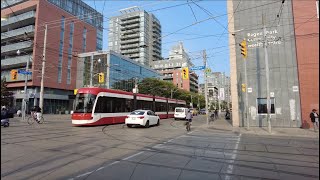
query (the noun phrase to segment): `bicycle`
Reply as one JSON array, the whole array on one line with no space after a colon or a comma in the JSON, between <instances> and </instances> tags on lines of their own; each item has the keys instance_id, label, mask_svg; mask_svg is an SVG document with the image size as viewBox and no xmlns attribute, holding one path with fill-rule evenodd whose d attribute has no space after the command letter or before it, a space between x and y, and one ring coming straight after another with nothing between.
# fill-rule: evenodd
<instances>
[{"instance_id":1,"label":"bicycle","mask_svg":"<svg viewBox=\"0 0 320 180\"><path fill-rule=\"evenodd\" d=\"M31 112L31 116L29 117L27 121L29 125L32 125L35 121L39 124L42 124L44 121L44 119L42 115L41 116L39 122L37 118L36 112Z\"/></svg>"}]
</instances>

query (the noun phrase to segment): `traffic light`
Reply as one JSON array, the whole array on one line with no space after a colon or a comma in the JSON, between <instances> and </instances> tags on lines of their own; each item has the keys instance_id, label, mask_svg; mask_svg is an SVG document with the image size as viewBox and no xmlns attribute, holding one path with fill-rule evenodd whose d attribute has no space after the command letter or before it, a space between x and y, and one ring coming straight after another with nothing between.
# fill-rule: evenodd
<instances>
[{"instance_id":1,"label":"traffic light","mask_svg":"<svg viewBox=\"0 0 320 180\"><path fill-rule=\"evenodd\" d=\"M246 84L242 84L241 86L242 88L242 92L246 92Z\"/></svg>"},{"instance_id":2,"label":"traffic light","mask_svg":"<svg viewBox=\"0 0 320 180\"><path fill-rule=\"evenodd\" d=\"M104 73L99 73L98 76L99 80L98 78L99 83L104 83Z\"/></svg>"},{"instance_id":3,"label":"traffic light","mask_svg":"<svg viewBox=\"0 0 320 180\"><path fill-rule=\"evenodd\" d=\"M246 57L247 59L247 45L246 40L244 40L239 44L241 47L241 53L245 59Z\"/></svg>"},{"instance_id":4,"label":"traffic light","mask_svg":"<svg viewBox=\"0 0 320 180\"><path fill-rule=\"evenodd\" d=\"M183 69L182 67L182 78L184 79L188 79L189 77L189 72L188 67L184 67Z\"/></svg>"},{"instance_id":5,"label":"traffic light","mask_svg":"<svg viewBox=\"0 0 320 180\"><path fill-rule=\"evenodd\" d=\"M11 80L17 80L18 76L18 71L14 69L12 70L11 70L10 74L11 72Z\"/></svg>"}]
</instances>

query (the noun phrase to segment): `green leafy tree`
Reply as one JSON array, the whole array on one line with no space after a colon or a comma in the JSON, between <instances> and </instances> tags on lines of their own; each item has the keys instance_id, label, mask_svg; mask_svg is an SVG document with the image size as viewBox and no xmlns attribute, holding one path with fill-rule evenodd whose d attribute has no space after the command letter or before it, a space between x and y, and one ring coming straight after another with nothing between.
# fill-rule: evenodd
<instances>
[{"instance_id":1,"label":"green leafy tree","mask_svg":"<svg viewBox=\"0 0 320 180\"><path fill-rule=\"evenodd\" d=\"M165 97L170 98L171 96L171 91L173 96L173 98L176 99L185 100L187 104L187 106L189 106L191 101L191 96L192 94L192 98L193 106L194 108L198 107L198 98L200 103L200 108L204 108L205 106L205 100L204 96L196 93L189 92L185 90L181 89L179 89L171 82L160 80L153 78L146 78L141 81L138 86L139 88L139 93Z\"/></svg>"},{"instance_id":2,"label":"green leafy tree","mask_svg":"<svg viewBox=\"0 0 320 180\"><path fill-rule=\"evenodd\" d=\"M1 106L11 106L13 101L13 94L12 92L8 90L6 80L4 77L2 80L1 78Z\"/></svg>"}]
</instances>

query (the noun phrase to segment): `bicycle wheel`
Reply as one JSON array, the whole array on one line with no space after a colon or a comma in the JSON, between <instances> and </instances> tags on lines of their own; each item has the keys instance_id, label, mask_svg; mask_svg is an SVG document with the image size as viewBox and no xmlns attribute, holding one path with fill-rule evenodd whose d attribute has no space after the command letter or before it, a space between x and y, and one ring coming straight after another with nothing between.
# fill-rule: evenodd
<instances>
[{"instance_id":1,"label":"bicycle wheel","mask_svg":"<svg viewBox=\"0 0 320 180\"><path fill-rule=\"evenodd\" d=\"M42 124L44 121L44 119L41 115L40 121L38 121L38 124Z\"/></svg>"},{"instance_id":2,"label":"bicycle wheel","mask_svg":"<svg viewBox=\"0 0 320 180\"><path fill-rule=\"evenodd\" d=\"M28 117L27 121L29 125L32 125L34 122L35 121L33 117Z\"/></svg>"}]
</instances>

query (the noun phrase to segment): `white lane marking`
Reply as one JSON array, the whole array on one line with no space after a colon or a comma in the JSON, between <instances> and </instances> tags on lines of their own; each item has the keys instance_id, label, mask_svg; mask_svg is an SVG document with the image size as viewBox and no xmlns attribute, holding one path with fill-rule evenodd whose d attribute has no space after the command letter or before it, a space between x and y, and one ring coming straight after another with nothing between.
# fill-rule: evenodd
<instances>
[{"instance_id":1,"label":"white lane marking","mask_svg":"<svg viewBox=\"0 0 320 180\"><path fill-rule=\"evenodd\" d=\"M121 159L123 160L127 160L131 158L141 154L145 152L143 151L138 153L137 153L128 157Z\"/></svg>"},{"instance_id":2,"label":"white lane marking","mask_svg":"<svg viewBox=\"0 0 320 180\"><path fill-rule=\"evenodd\" d=\"M231 159L230 163L227 168L227 174L231 174L233 170L233 165L234 161L236 158L237 154L237 150L239 146L239 143L241 138L241 134L239 134L235 147L235 150L232 152L234 153L231 157L232 161ZM229 180L232 178L228 175L226 175L225 178L225 180Z\"/></svg>"},{"instance_id":3,"label":"white lane marking","mask_svg":"<svg viewBox=\"0 0 320 180\"><path fill-rule=\"evenodd\" d=\"M90 172L85 173L77 176L76 178L80 178L80 177L88 175L92 173L94 171L90 171Z\"/></svg>"},{"instance_id":4,"label":"white lane marking","mask_svg":"<svg viewBox=\"0 0 320 180\"><path fill-rule=\"evenodd\" d=\"M111 166L120 162L121 161L116 161L114 162L109 164L105 166L99 167L96 171L95 169L95 172L107 167ZM137 153L128 157L121 159L123 160L127 160L140 154L144 153L144 151ZM93 173L94 171L92 171L76 176L75 178L77 178ZM157 146L161 146L165 144L161 143L159 144L158 144L152 147L153 148L162 148ZM183 135L169 140L166 142L170 142L183 136ZM68 180L74 180L74 178L72 178L70 179ZM148 149L146 150L150 150L152 149Z\"/></svg>"}]
</instances>

